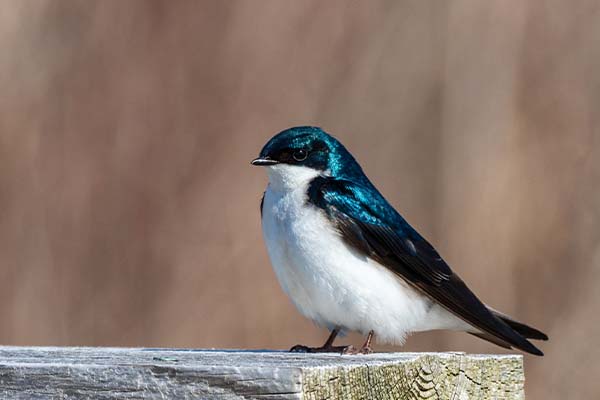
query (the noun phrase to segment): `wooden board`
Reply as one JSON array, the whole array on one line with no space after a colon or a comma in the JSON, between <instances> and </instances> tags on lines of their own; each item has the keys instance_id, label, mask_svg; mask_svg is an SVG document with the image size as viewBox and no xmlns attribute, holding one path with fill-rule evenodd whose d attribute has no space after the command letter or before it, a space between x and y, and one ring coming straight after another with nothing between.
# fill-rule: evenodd
<instances>
[{"instance_id":1,"label":"wooden board","mask_svg":"<svg viewBox=\"0 0 600 400\"><path fill-rule=\"evenodd\" d=\"M299 354L276 351L207 350L116 348L0 347L0 398L15 399L212 399L455 399L524 399L522 356L468 355L460 353L384 353L354 356Z\"/></svg>"}]
</instances>

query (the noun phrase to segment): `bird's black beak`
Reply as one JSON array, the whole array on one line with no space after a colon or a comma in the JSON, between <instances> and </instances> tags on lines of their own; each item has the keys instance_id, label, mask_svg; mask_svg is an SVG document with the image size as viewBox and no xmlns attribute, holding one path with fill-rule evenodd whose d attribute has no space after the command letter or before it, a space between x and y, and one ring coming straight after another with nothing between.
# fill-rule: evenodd
<instances>
[{"instance_id":1,"label":"bird's black beak","mask_svg":"<svg viewBox=\"0 0 600 400\"><path fill-rule=\"evenodd\" d=\"M262 157L264 158L259 157L250 162L252 163L251 164L255 166L269 166L277 164L279 162L268 157Z\"/></svg>"}]
</instances>

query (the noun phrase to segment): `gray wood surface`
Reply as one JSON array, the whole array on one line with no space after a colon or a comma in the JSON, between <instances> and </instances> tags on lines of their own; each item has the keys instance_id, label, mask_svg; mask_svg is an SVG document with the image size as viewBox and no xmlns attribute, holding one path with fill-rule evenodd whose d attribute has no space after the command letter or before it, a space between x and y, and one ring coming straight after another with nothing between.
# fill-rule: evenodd
<instances>
[{"instance_id":1,"label":"gray wood surface","mask_svg":"<svg viewBox=\"0 0 600 400\"><path fill-rule=\"evenodd\" d=\"M22 347L0 347L0 397L10 399L239 399L524 399L522 356L468 355L460 353L383 353L355 356L296 354L274 351L200 350L170 349Z\"/></svg>"}]
</instances>

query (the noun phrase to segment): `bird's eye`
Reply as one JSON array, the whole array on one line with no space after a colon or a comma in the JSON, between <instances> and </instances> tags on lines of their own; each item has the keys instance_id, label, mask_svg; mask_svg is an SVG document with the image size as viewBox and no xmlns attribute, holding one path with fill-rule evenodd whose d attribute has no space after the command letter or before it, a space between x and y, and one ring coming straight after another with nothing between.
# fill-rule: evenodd
<instances>
[{"instance_id":1,"label":"bird's eye","mask_svg":"<svg viewBox=\"0 0 600 400\"><path fill-rule=\"evenodd\" d=\"M293 156L294 160L299 161L303 161L307 158L308 154L308 152L307 151L303 149L299 149L299 150L294 151Z\"/></svg>"}]
</instances>

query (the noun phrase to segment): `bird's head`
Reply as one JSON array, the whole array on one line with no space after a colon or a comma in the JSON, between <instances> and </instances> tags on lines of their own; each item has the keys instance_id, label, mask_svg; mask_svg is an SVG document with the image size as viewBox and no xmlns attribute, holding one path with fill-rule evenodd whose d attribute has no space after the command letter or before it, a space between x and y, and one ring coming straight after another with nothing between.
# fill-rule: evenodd
<instances>
[{"instance_id":1,"label":"bird's head","mask_svg":"<svg viewBox=\"0 0 600 400\"><path fill-rule=\"evenodd\" d=\"M337 178L360 179L364 176L360 167L351 155L340 142L325 132L321 128L308 126L301 126L287 129L279 133L269 140L260 152L259 157L252 161L253 165L268 167L270 182L275 185L288 189L292 189L308 182L318 176L332 176Z\"/></svg>"}]
</instances>

